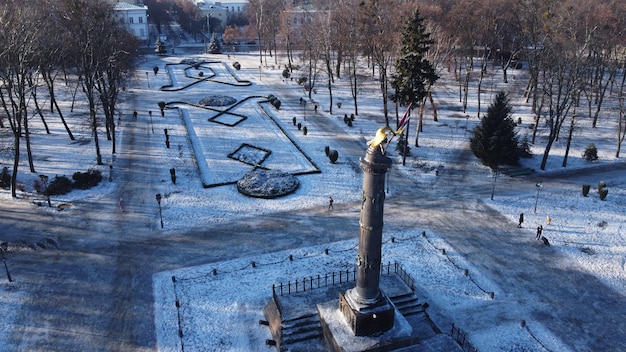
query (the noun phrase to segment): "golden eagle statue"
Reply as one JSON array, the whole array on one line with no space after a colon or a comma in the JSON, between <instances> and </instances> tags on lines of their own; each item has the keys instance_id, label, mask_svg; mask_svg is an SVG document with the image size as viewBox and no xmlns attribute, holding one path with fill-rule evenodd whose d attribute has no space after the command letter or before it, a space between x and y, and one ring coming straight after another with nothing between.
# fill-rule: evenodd
<instances>
[{"instance_id":1,"label":"golden eagle statue","mask_svg":"<svg viewBox=\"0 0 626 352\"><path fill-rule=\"evenodd\" d=\"M399 133L393 131L390 127L382 127L377 130L375 137L367 143L371 147L375 148L380 147L382 154L385 154L385 148L390 142L389 136L393 137L395 135Z\"/></svg>"}]
</instances>

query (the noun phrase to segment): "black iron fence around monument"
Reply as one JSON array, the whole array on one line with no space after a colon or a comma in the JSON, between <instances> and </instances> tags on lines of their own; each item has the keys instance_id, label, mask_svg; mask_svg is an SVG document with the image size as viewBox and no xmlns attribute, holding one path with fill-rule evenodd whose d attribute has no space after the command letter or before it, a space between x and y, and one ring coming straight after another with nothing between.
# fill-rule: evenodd
<instances>
[{"instance_id":1,"label":"black iron fence around monument","mask_svg":"<svg viewBox=\"0 0 626 352\"><path fill-rule=\"evenodd\" d=\"M356 268L328 273L321 275L306 277L285 283L281 283L272 285L273 294L282 296L319 288L321 288L356 281ZM393 263L389 262L381 266L381 275L389 275L393 273L399 276L402 281L414 292L415 281L407 271L397 262Z\"/></svg>"}]
</instances>

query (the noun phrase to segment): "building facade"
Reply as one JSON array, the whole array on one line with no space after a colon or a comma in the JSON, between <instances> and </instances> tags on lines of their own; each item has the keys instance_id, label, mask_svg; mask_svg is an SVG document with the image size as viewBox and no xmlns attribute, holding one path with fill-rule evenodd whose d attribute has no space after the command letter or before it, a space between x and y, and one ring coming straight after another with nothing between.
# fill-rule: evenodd
<instances>
[{"instance_id":1,"label":"building facade","mask_svg":"<svg viewBox=\"0 0 626 352\"><path fill-rule=\"evenodd\" d=\"M124 2L116 2L114 8L114 12L119 21L126 27L128 31L132 33L139 39L147 42L149 39L149 35L148 14L147 16L148 7L144 5L136 5Z\"/></svg>"}]
</instances>

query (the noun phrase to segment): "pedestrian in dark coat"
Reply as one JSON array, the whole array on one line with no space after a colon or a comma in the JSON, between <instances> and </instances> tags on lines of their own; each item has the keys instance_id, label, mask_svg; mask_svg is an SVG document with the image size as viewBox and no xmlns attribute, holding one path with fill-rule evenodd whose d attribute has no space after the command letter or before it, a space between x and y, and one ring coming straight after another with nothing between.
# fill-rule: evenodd
<instances>
[{"instance_id":1,"label":"pedestrian in dark coat","mask_svg":"<svg viewBox=\"0 0 626 352\"><path fill-rule=\"evenodd\" d=\"M334 200L333 200L332 196L329 196L329 204L328 209L331 210L333 209L333 204Z\"/></svg>"},{"instance_id":2,"label":"pedestrian in dark coat","mask_svg":"<svg viewBox=\"0 0 626 352\"><path fill-rule=\"evenodd\" d=\"M542 231L543 229L542 225L540 225L537 227L536 238L538 241L542 236Z\"/></svg>"},{"instance_id":3,"label":"pedestrian in dark coat","mask_svg":"<svg viewBox=\"0 0 626 352\"><path fill-rule=\"evenodd\" d=\"M520 213L519 217L519 221L518 228L521 228L522 226L522 224L524 220L524 213Z\"/></svg>"}]
</instances>

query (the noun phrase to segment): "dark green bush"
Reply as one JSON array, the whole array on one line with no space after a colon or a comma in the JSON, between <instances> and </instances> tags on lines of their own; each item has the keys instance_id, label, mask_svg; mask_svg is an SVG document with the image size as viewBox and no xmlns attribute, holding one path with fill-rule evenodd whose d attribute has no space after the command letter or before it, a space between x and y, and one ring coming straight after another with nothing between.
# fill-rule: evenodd
<instances>
[{"instance_id":1,"label":"dark green bush","mask_svg":"<svg viewBox=\"0 0 626 352\"><path fill-rule=\"evenodd\" d=\"M583 196L587 197L588 193L589 193L590 189L591 186L588 184L583 184L582 188L582 192Z\"/></svg>"},{"instance_id":2,"label":"dark green bush","mask_svg":"<svg viewBox=\"0 0 626 352\"><path fill-rule=\"evenodd\" d=\"M338 159L338 151L334 150L331 150L328 155L329 158L331 163L335 164Z\"/></svg>"},{"instance_id":3,"label":"dark green bush","mask_svg":"<svg viewBox=\"0 0 626 352\"><path fill-rule=\"evenodd\" d=\"M0 188L10 188L11 176L9 172L8 167L3 167L2 171L0 174Z\"/></svg>"},{"instance_id":4,"label":"dark green bush","mask_svg":"<svg viewBox=\"0 0 626 352\"><path fill-rule=\"evenodd\" d=\"M583 158L589 162L594 161L598 159L597 150L595 144L591 143L586 148L583 154Z\"/></svg>"},{"instance_id":5,"label":"dark green bush","mask_svg":"<svg viewBox=\"0 0 626 352\"><path fill-rule=\"evenodd\" d=\"M72 189L72 181L68 177L64 176L60 176L56 175L48 185L48 189L47 190L46 195L61 195L69 193Z\"/></svg>"},{"instance_id":6,"label":"dark green bush","mask_svg":"<svg viewBox=\"0 0 626 352\"><path fill-rule=\"evenodd\" d=\"M280 109L281 103L281 101L280 100L276 98L272 103L272 104L276 109Z\"/></svg>"},{"instance_id":7,"label":"dark green bush","mask_svg":"<svg viewBox=\"0 0 626 352\"><path fill-rule=\"evenodd\" d=\"M307 135L308 131L307 127L305 125L302 129L303 134L306 135Z\"/></svg>"},{"instance_id":8,"label":"dark green bush","mask_svg":"<svg viewBox=\"0 0 626 352\"><path fill-rule=\"evenodd\" d=\"M240 70L241 66L239 62L235 62L232 64L233 66L236 70Z\"/></svg>"},{"instance_id":9,"label":"dark green bush","mask_svg":"<svg viewBox=\"0 0 626 352\"><path fill-rule=\"evenodd\" d=\"M602 201L604 201L606 198L608 194L608 189L604 188L600 190L599 191L599 196Z\"/></svg>"},{"instance_id":10,"label":"dark green bush","mask_svg":"<svg viewBox=\"0 0 626 352\"><path fill-rule=\"evenodd\" d=\"M399 154L403 156L407 156L410 155L410 147L404 137L404 135L400 135L400 137L396 145L396 150Z\"/></svg>"},{"instance_id":11,"label":"dark green bush","mask_svg":"<svg viewBox=\"0 0 626 352\"><path fill-rule=\"evenodd\" d=\"M297 123L297 127L299 131L300 129L301 131L302 125L301 123Z\"/></svg>"},{"instance_id":12,"label":"dark green bush","mask_svg":"<svg viewBox=\"0 0 626 352\"><path fill-rule=\"evenodd\" d=\"M74 173L72 177L74 181L73 188L78 189L88 189L93 187L99 184L102 179L102 175L100 170L95 169L91 169L84 173L80 172Z\"/></svg>"},{"instance_id":13,"label":"dark green bush","mask_svg":"<svg viewBox=\"0 0 626 352\"><path fill-rule=\"evenodd\" d=\"M282 72L282 76L285 78L289 78L291 74L290 73L288 69L286 67Z\"/></svg>"},{"instance_id":14,"label":"dark green bush","mask_svg":"<svg viewBox=\"0 0 626 352\"><path fill-rule=\"evenodd\" d=\"M606 188L606 183L604 181L600 181L598 184L598 192L603 189Z\"/></svg>"}]
</instances>

